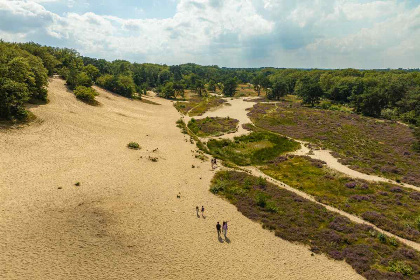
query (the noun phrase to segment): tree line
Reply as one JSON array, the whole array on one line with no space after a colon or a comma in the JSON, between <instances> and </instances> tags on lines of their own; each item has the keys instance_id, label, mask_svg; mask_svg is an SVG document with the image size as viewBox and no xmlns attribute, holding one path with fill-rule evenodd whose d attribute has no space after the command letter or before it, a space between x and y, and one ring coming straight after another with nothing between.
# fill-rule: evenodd
<instances>
[{"instance_id":1,"label":"tree line","mask_svg":"<svg viewBox=\"0 0 420 280\"><path fill-rule=\"evenodd\" d=\"M215 66L202 66L191 63L171 66L147 63L134 63L124 60L111 61L81 56L76 50L44 46L34 43L7 43L0 40L0 118L6 119L15 118L23 118L27 115L23 105L27 102L46 101L48 76L59 74L65 79L69 88L78 92L86 98L95 93L89 89L94 84L128 98L139 98L148 90L154 90L167 99L183 96L186 89L192 90L201 95L219 90L226 96L235 96L239 84L247 83L252 84L258 95L265 91L267 98L277 100L288 94L297 94L305 105L316 106L323 100L322 106L326 107L336 104L342 104L354 108L354 111L363 115L403 121L416 126L420 126L420 72L404 70L365 70L347 69L339 70L256 68L227 68Z\"/></svg>"}]
</instances>

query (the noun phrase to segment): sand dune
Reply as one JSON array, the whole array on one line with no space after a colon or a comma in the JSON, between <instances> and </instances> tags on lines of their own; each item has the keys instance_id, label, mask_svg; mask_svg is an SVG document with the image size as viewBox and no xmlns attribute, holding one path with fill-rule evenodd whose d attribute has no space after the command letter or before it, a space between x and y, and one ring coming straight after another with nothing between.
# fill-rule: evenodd
<instances>
[{"instance_id":1,"label":"sand dune","mask_svg":"<svg viewBox=\"0 0 420 280\"><path fill-rule=\"evenodd\" d=\"M180 116L169 101L151 98L163 105L156 106L130 100L102 91L97 99L103 105L92 107L76 100L71 92L66 91L63 80L53 79L50 84L49 104L31 109L39 117L38 121L24 128L0 131L0 274L2 279L219 279L361 279L346 263L331 260L322 255L312 256L308 248L284 241L243 216L229 203L211 194L208 190L213 173L208 162L200 163L191 152L195 148L175 126L175 122ZM216 221L230 220L229 242L219 242L214 228ZM143 148L139 151L128 150L125 145L131 141L138 141ZM196 218L195 205L206 207L206 218ZM147 156L159 157L159 162L148 161ZM175 198L179 191L182 199Z\"/></svg>"}]
</instances>

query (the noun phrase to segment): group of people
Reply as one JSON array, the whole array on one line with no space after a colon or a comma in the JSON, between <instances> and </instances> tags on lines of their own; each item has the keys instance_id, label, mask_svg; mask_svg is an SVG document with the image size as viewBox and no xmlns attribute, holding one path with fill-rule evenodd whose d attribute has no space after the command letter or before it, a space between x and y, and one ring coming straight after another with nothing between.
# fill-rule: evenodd
<instances>
[{"instance_id":1,"label":"group of people","mask_svg":"<svg viewBox=\"0 0 420 280\"><path fill-rule=\"evenodd\" d=\"M226 240L227 237L228 223L228 222L229 221L223 221L222 226L218 221L216 225L216 226L218 237L220 237L223 232L223 234ZM197 217L200 217L200 213L199 215L200 210L199 206L196 206L196 213ZM205 209L203 205L201 208L201 215L204 219L204 211Z\"/></svg>"},{"instance_id":2,"label":"group of people","mask_svg":"<svg viewBox=\"0 0 420 280\"><path fill-rule=\"evenodd\" d=\"M223 221L223 223L221 226L219 222L217 222L216 226L218 237L220 237L221 231L222 229L225 239L227 238L228 223L227 221Z\"/></svg>"},{"instance_id":3,"label":"group of people","mask_svg":"<svg viewBox=\"0 0 420 280\"><path fill-rule=\"evenodd\" d=\"M199 214L199 206L196 206L196 211L197 217L201 216ZM204 209L205 211L204 206L202 206L201 209L201 214L204 219Z\"/></svg>"}]
</instances>

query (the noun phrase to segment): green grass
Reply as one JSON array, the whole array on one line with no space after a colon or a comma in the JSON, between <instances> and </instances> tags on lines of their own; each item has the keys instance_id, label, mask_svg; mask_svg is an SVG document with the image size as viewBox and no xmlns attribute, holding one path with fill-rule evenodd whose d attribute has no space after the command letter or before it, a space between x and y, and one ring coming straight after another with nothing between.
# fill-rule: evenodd
<instances>
[{"instance_id":1,"label":"green grass","mask_svg":"<svg viewBox=\"0 0 420 280\"><path fill-rule=\"evenodd\" d=\"M365 117L347 112L344 107L339 107L337 111L309 108L292 101L283 101L275 104L259 103L252 108L249 115L256 126L267 130L298 139L308 141L323 148L332 150L334 155L344 164L351 168L367 174L376 174L394 180L398 180L415 185L420 186L420 153L413 148L417 141L412 129L408 127L395 122Z\"/></svg>"},{"instance_id":2,"label":"green grass","mask_svg":"<svg viewBox=\"0 0 420 280\"><path fill-rule=\"evenodd\" d=\"M249 134L234 138L234 141L226 139L218 140L213 139L208 141L207 145L211 153L215 156L221 159L230 161L238 165L244 166L253 164L255 165L262 164L277 157L278 156L284 153L296 150L300 147L300 144L296 142L269 132L252 132Z\"/></svg>"},{"instance_id":3,"label":"green grass","mask_svg":"<svg viewBox=\"0 0 420 280\"><path fill-rule=\"evenodd\" d=\"M237 130L237 126L239 122L238 120L230 118L222 118L218 117L214 118L207 117L207 118L197 120L193 118L188 124L188 128L195 134L200 137L217 136L223 135L223 134L235 132Z\"/></svg>"},{"instance_id":4,"label":"green grass","mask_svg":"<svg viewBox=\"0 0 420 280\"><path fill-rule=\"evenodd\" d=\"M262 224L263 228L274 231L276 236L292 242L298 242L308 246L313 253L324 253L330 257L339 260L344 260L349 264L360 274L369 280L378 279L420 279L420 258L418 252L376 231L371 227L361 224L357 224L338 214L327 210L323 207L313 202L307 200L289 191L280 188L260 178L254 177L242 172L230 171L221 171L216 174L212 181L211 192L227 199L245 216Z\"/></svg>"},{"instance_id":5,"label":"green grass","mask_svg":"<svg viewBox=\"0 0 420 280\"><path fill-rule=\"evenodd\" d=\"M191 143L194 143L194 140L198 149L205 153L210 154L210 153L207 147L195 134L190 131L185 123L182 119L181 119L176 122L178 127L181 129L182 133L187 134L191 137L190 138Z\"/></svg>"},{"instance_id":6,"label":"green grass","mask_svg":"<svg viewBox=\"0 0 420 280\"><path fill-rule=\"evenodd\" d=\"M416 220L420 214L420 193L413 190L385 183L376 183L352 179L330 169L322 165L319 161L311 159L309 157L287 156L289 157L282 157L260 168L265 174L282 181L295 188L305 192L313 196L319 201L345 211L359 216L381 228L395 234L408 239L419 242L420 240L420 233Z\"/></svg>"}]
</instances>

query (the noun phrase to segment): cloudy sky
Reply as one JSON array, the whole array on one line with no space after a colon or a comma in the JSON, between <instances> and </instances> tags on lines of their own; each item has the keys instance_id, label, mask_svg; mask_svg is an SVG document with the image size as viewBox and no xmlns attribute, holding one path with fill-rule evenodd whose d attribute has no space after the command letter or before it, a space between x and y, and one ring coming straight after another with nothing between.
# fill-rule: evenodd
<instances>
[{"instance_id":1,"label":"cloudy sky","mask_svg":"<svg viewBox=\"0 0 420 280\"><path fill-rule=\"evenodd\" d=\"M192 62L205 65L217 65L231 67L258 67L263 66L313 68L420 68L420 0L205 0L122 0L118 1L92 0L0 0L0 38L6 41L33 42L54 46L75 48L83 55L111 60L126 59L131 61L173 64Z\"/></svg>"}]
</instances>

